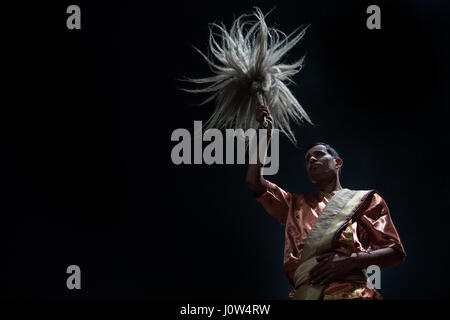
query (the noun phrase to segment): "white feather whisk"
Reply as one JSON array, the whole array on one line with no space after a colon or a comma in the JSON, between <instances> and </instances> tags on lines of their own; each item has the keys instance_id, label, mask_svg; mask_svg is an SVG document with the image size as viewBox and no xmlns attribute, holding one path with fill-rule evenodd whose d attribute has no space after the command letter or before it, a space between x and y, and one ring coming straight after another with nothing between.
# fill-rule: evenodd
<instances>
[{"instance_id":1,"label":"white feather whisk","mask_svg":"<svg viewBox=\"0 0 450 320\"><path fill-rule=\"evenodd\" d=\"M288 83L293 83L292 76L299 72L303 65L304 57L292 64L280 63L283 57L305 34L307 26L301 26L288 35L274 28L268 28L265 22L265 17L259 8L255 7L255 12L251 15L244 14L238 17L233 23L231 28L228 32L224 24L211 23L209 29L209 51L217 61L213 60L198 49L194 47L206 61L211 70L215 75L209 77L196 79L186 78L181 80L208 86L198 89L181 89L193 93L213 93L208 98L198 105L203 105L215 99L215 110L205 125L208 128L230 128L246 130L250 128L256 128L258 124L254 116L257 105L263 105L268 107L274 120L274 127L282 132L295 144L296 139L290 125L290 119L297 124L305 120L312 124L311 120L287 86ZM256 20L244 19L255 16ZM218 29L219 33L214 33L214 28ZM215 40L218 35L219 41Z\"/></svg>"}]
</instances>

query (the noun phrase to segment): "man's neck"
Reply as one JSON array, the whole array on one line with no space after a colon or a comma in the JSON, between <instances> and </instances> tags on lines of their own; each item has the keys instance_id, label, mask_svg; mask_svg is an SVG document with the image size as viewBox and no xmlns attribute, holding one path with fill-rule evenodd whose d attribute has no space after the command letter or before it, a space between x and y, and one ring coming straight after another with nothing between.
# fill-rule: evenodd
<instances>
[{"instance_id":1,"label":"man's neck","mask_svg":"<svg viewBox=\"0 0 450 320\"><path fill-rule=\"evenodd\" d=\"M341 190L342 188L338 177L336 177L329 181L325 181L320 183L318 181L316 184L316 193L320 196L327 196L331 194L335 191Z\"/></svg>"}]
</instances>

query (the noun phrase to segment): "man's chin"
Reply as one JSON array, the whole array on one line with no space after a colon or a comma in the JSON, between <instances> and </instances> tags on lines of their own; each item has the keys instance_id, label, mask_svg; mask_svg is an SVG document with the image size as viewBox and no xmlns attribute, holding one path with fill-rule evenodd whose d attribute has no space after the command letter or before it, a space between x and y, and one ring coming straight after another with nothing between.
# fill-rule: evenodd
<instances>
[{"instance_id":1,"label":"man's chin","mask_svg":"<svg viewBox=\"0 0 450 320\"><path fill-rule=\"evenodd\" d=\"M310 176L308 176L310 181L315 184L317 182L318 178L319 177L308 175Z\"/></svg>"},{"instance_id":2,"label":"man's chin","mask_svg":"<svg viewBox=\"0 0 450 320\"><path fill-rule=\"evenodd\" d=\"M309 180L314 184L316 184L317 180L315 177L313 177L309 176Z\"/></svg>"}]
</instances>

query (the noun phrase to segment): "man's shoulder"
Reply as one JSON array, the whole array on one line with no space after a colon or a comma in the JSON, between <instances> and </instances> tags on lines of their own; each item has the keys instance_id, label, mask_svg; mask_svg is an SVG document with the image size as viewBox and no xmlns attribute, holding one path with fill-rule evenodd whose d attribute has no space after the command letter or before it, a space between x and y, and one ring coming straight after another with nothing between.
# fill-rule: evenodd
<instances>
[{"instance_id":1,"label":"man's shoulder","mask_svg":"<svg viewBox=\"0 0 450 320\"><path fill-rule=\"evenodd\" d=\"M361 197L361 201L363 204L361 208L365 208L366 209L362 211L368 210L372 210L375 208L380 208L387 207L387 205L384 199L381 195L379 191L376 189L366 189L362 190L351 190L353 191L357 191L366 192L362 198Z\"/></svg>"},{"instance_id":2,"label":"man's shoulder","mask_svg":"<svg viewBox=\"0 0 450 320\"><path fill-rule=\"evenodd\" d=\"M379 199L383 199L380 193L377 189L354 189L344 188L347 190L354 192L361 192L365 193L365 198L373 199L374 198Z\"/></svg>"}]
</instances>

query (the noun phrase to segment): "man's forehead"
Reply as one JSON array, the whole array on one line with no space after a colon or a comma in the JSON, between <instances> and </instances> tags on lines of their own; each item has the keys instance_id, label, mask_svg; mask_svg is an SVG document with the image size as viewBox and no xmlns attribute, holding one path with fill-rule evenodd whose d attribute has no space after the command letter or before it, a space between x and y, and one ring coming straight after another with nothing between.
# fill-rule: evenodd
<instances>
[{"instance_id":1,"label":"man's forehead","mask_svg":"<svg viewBox=\"0 0 450 320\"><path fill-rule=\"evenodd\" d=\"M305 158L309 155L315 152L316 151L322 151L327 152L327 150L325 146L323 145L317 145L309 149L305 156Z\"/></svg>"}]
</instances>

